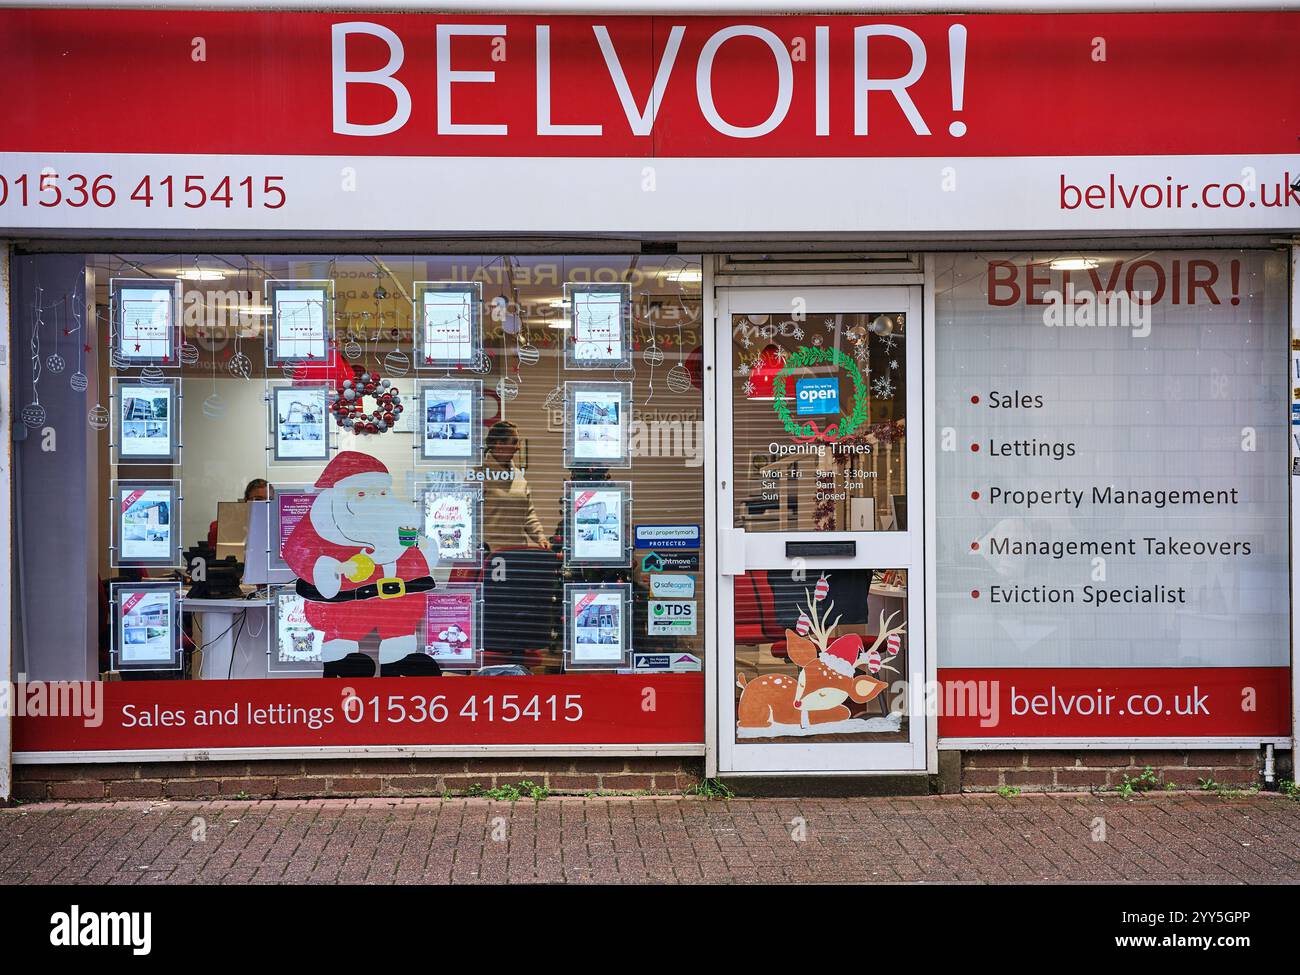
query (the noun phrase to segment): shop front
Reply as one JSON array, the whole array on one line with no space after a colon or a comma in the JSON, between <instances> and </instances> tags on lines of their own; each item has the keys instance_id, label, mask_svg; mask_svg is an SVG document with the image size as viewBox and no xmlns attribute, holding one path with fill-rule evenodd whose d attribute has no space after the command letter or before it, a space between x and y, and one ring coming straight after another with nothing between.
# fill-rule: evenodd
<instances>
[{"instance_id":1,"label":"shop front","mask_svg":"<svg viewBox=\"0 0 1300 975\"><path fill-rule=\"evenodd\" d=\"M1081 787L1147 764L1209 778L1275 782L1294 742L1292 477L1299 467L1300 340L1292 338L1294 233L1300 201L1284 67L1300 35L1300 14L611 17L3 9L0 36L10 90L0 135L0 214L12 516L7 537L6 794L30 797L439 793L529 778L558 791L679 791L704 776L750 785L809 777L886 776L900 788Z\"/></svg>"}]
</instances>

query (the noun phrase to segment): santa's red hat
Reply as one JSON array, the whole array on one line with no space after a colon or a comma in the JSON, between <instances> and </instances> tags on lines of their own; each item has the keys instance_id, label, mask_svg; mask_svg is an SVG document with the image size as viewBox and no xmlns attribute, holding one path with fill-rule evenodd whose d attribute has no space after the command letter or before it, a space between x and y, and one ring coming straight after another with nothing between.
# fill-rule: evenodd
<instances>
[{"instance_id":1,"label":"santa's red hat","mask_svg":"<svg viewBox=\"0 0 1300 975\"><path fill-rule=\"evenodd\" d=\"M342 451L335 456L322 473L315 483L316 488L326 489L335 487L341 482L354 476L373 473L388 474L388 470L384 464L372 456L356 451Z\"/></svg>"}]
</instances>

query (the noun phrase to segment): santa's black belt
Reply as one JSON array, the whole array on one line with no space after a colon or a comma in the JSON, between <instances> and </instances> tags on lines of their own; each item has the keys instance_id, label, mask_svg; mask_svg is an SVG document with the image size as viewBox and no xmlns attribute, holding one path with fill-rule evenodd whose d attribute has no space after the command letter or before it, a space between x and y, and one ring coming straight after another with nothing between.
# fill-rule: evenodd
<instances>
[{"instance_id":1,"label":"santa's black belt","mask_svg":"<svg viewBox=\"0 0 1300 975\"><path fill-rule=\"evenodd\" d=\"M383 577L376 583L364 585L350 590L342 590L333 597L326 597L313 585L302 579L297 580L296 589L298 594L308 601L333 603L364 600L375 598L386 599L396 598L408 594L416 594L433 590L436 586L435 580L428 576L406 581L396 577Z\"/></svg>"}]
</instances>

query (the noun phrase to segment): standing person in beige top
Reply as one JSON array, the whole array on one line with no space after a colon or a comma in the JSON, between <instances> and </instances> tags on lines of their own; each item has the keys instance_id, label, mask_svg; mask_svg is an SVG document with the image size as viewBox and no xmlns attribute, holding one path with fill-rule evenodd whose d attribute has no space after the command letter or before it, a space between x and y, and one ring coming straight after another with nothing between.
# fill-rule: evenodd
<instances>
[{"instance_id":1,"label":"standing person in beige top","mask_svg":"<svg viewBox=\"0 0 1300 975\"><path fill-rule=\"evenodd\" d=\"M486 437L483 522L485 541L492 551L524 546L547 547L548 540L533 505L524 472L513 465L520 445L518 428L510 421L499 421L490 428Z\"/></svg>"}]
</instances>

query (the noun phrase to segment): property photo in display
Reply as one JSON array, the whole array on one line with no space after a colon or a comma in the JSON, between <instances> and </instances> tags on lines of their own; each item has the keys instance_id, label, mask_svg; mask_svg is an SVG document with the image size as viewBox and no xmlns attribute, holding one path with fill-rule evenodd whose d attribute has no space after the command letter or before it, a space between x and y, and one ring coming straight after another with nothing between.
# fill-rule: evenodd
<instances>
[{"instance_id":1,"label":"property photo in display","mask_svg":"<svg viewBox=\"0 0 1300 975\"><path fill-rule=\"evenodd\" d=\"M629 491L627 485L607 483L571 484L568 494L570 522L568 528L570 561L575 563L610 564L625 564L628 552L626 528Z\"/></svg>"},{"instance_id":2,"label":"property photo in display","mask_svg":"<svg viewBox=\"0 0 1300 975\"><path fill-rule=\"evenodd\" d=\"M119 505L119 560L126 562L151 562L163 564L172 562L175 553L174 524L175 491L170 487L149 488L122 486L118 491Z\"/></svg>"},{"instance_id":3,"label":"property photo in display","mask_svg":"<svg viewBox=\"0 0 1300 975\"><path fill-rule=\"evenodd\" d=\"M131 588L127 585L115 588L118 607L117 660L119 667L168 666L174 663L177 642L175 629L176 587Z\"/></svg>"},{"instance_id":4,"label":"property photo in display","mask_svg":"<svg viewBox=\"0 0 1300 975\"><path fill-rule=\"evenodd\" d=\"M595 587L591 586L572 585L567 587L569 648L568 653L570 661L574 665L607 664L616 665L624 659L627 635L627 608L628 586Z\"/></svg>"},{"instance_id":5,"label":"property photo in display","mask_svg":"<svg viewBox=\"0 0 1300 975\"><path fill-rule=\"evenodd\" d=\"M274 427L274 455L277 460L325 460L328 456L328 417L327 392L324 387L290 387L280 386L273 389Z\"/></svg>"},{"instance_id":6,"label":"property photo in display","mask_svg":"<svg viewBox=\"0 0 1300 975\"><path fill-rule=\"evenodd\" d=\"M433 460L457 460L472 459L475 450L474 431L474 390L467 386L431 386L423 388L424 429L421 452L423 458Z\"/></svg>"},{"instance_id":7,"label":"property photo in display","mask_svg":"<svg viewBox=\"0 0 1300 975\"><path fill-rule=\"evenodd\" d=\"M117 388L120 433L117 448L119 457L124 460L158 460L169 463L175 452L173 433L176 389L171 384L149 385L122 382Z\"/></svg>"},{"instance_id":8,"label":"property photo in display","mask_svg":"<svg viewBox=\"0 0 1300 975\"><path fill-rule=\"evenodd\" d=\"M612 384L580 386L572 391L571 455L575 462L601 462L616 467L626 462L627 434L625 410L628 400L625 384Z\"/></svg>"}]
</instances>

